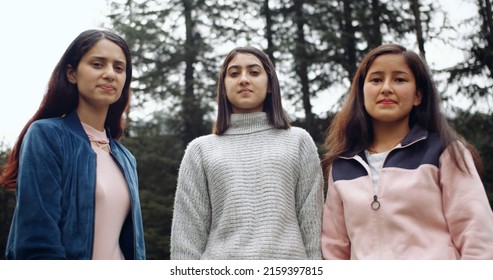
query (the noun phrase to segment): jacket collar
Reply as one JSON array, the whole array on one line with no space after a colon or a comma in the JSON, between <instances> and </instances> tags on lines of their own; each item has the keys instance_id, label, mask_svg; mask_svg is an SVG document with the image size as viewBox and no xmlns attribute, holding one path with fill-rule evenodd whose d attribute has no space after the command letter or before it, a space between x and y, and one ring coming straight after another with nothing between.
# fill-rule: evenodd
<instances>
[{"instance_id":1,"label":"jacket collar","mask_svg":"<svg viewBox=\"0 0 493 280\"><path fill-rule=\"evenodd\" d=\"M68 127L70 131L74 133L76 135L84 139L89 143L90 143L90 141L83 127L79 117L75 110L67 114L62 118ZM106 132L111 144L113 142L113 138L112 138L108 128L106 128Z\"/></svg>"},{"instance_id":2,"label":"jacket collar","mask_svg":"<svg viewBox=\"0 0 493 280\"><path fill-rule=\"evenodd\" d=\"M407 135L401 142L401 146L404 147L412 144L416 142L427 138L429 133L427 130L425 130L418 125L414 125L411 129Z\"/></svg>"},{"instance_id":3,"label":"jacket collar","mask_svg":"<svg viewBox=\"0 0 493 280\"><path fill-rule=\"evenodd\" d=\"M414 125L408 133L401 142L401 147L406 147L411 145L417 142L422 140L427 139L429 132L418 125ZM354 151L349 151L344 153L339 157L344 158L352 158L358 155L363 158L366 158L364 154L364 150L360 150L358 151L352 150Z\"/></svg>"}]
</instances>

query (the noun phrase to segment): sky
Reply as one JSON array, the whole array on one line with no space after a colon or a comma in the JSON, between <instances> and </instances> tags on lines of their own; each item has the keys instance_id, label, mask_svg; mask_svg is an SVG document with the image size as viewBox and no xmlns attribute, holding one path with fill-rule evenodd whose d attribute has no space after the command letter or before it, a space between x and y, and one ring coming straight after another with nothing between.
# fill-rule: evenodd
<instances>
[{"instance_id":1,"label":"sky","mask_svg":"<svg viewBox=\"0 0 493 280\"><path fill-rule=\"evenodd\" d=\"M107 0L43 0L31 0L17 1L0 1L0 108L0 144L11 147L25 124L38 108L46 88L47 83L53 69L63 53L73 39L84 30L98 27L106 20L104 15L108 12ZM432 66L441 67L452 66L454 61L461 60L461 54L445 46L436 44L432 46L427 46L427 56ZM457 24L459 20L471 16L475 8L463 0L439 0L453 19L453 25ZM318 102L314 100L314 113L326 111L332 106L326 102Z\"/></svg>"}]
</instances>

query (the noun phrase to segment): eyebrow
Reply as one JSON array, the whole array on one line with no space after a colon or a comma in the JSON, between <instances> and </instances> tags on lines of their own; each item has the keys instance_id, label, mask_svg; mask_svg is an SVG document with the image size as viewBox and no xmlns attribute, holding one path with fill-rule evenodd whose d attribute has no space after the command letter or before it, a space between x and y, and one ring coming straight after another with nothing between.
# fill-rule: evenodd
<instances>
[{"instance_id":1,"label":"eyebrow","mask_svg":"<svg viewBox=\"0 0 493 280\"><path fill-rule=\"evenodd\" d=\"M231 69L241 69L242 67L238 65L233 65L229 67L228 66L227 71L229 71ZM262 68L259 64L253 63L255 64L250 64L246 66L246 68L250 68L257 67Z\"/></svg>"},{"instance_id":2,"label":"eyebrow","mask_svg":"<svg viewBox=\"0 0 493 280\"><path fill-rule=\"evenodd\" d=\"M107 61L108 59L107 57L99 56L93 56L90 58L95 59ZM126 65L126 62L121 60L115 59L115 62L118 64L122 64Z\"/></svg>"},{"instance_id":3,"label":"eyebrow","mask_svg":"<svg viewBox=\"0 0 493 280\"><path fill-rule=\"evenodd\" d=\"M397 70L398 71L393 71L390 73L395 74L404 74L409 75L409 72ZM385 72L383 71L374 71L372 72L368 72L367 75L376 74L381 74Z\"/></svg>"}]
</instances>

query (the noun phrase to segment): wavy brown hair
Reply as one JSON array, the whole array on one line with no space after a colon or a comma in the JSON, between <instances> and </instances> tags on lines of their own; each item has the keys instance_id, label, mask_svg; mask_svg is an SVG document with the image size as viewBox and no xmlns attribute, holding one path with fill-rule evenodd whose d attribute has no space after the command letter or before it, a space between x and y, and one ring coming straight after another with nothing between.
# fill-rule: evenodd
<instances>
[{"instance_id":1,"label":"wavy brown hair","mask_svg":"<svg viewBox=\"0 0 493 280\"><path fill-rule=\"evenodd\" d=\"M272 62L264 52L254 47L246 46L248 47L238 47L230 51L225 58L221 67L218 79L217 88L217 97L218 109L217 118L213 129L213 133L220 135L224 133L228 129L232 112L232 106L230 101L228 100L224 81L227 73L227 68L232 59L239 53L244 53L256 56L261 62L268 76L268 89L270 90L267 94L263 104L263 111L267 113L268 119L271 125L276 128L282 129L286 129L290 127L290 122L282 107L281 92L279 83L275 68Z\"/></svg>"},{"instance_id":2,"label":"wavy brown hair","mask_svg":"<svg viewBox=\"0 0 493 280\"><path fill-rule=\"evenodd\" d=\"M462 142L472 153L478 172L482 174L483 167L478 153L474 147L460 136L449 124L447 120L440 110L440 98L428 67L418 54L398 44L384 44L370 51L362 60L353 78L351 87L341 111L335 116L328 130L324 145L325 153L321 163L326 175L335 159L341 155L349 153L353 155L368 149L373 140L373 127L371 118L364 106L363 86L367 74L372 64L378 56L389 54L397 54L402 55L415 77L417 91L421 91L423 95L421 103L412 109L409 119L409 126L418 125L424 129L439 134L444 143L445 147L458 140ZM462 156L456 145L452 145L452 158L461 171L465 171L464 166L460 160Z\"/></svg>"},{"instance_id":3,"label":"wavy brown hair","mask_svg":"<svg viewBox=\"0 0 493 280\"><path fill-rule=\"evenodd\" d=\"M114 103L110 105L108 111L105 122L105 126L108 130L113 138L118 139L123 135L124 126L122 116L128 105L130 96L130 84L132 77L132 67L130 51L128 46L124 39L110 31L102 29L91 29L83 32L75 38L66 50L54 69L49 80L47 90L36 113L30 119L21 131L15 144L0 175L0 186L4 186L10 189L15 189L19 163L19 158L20 148L25 135L30 125L37 120L55 117L61 117L75 110L78 104L78 100L79 96L77 86L69 82L67 78L67 66L70 65L73 69L77 69L81 59L96 43L103 39L106 39L118 45L122 50L126 59L126 78L120 98Z\"/></svg>"}]
</instances>

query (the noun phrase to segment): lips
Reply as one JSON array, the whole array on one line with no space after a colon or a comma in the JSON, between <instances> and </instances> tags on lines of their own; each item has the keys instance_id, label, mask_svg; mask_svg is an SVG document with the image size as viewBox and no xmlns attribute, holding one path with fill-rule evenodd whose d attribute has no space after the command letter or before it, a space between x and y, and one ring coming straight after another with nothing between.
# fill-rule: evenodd
<instances>
[{"instance_id":1,"label":"lips","mask_svg":"<svg viewBox=\"0 0 493 280\"><path fill-rule=\"evenodd\" d=\"M392 104L396 104L397 102L391 99L383 99L379 101L378 100L377 104L383 104L387 105Z\"/></svg>"},{"instance_id":2,"label":"lips","mask_svg":"<svg viewBox=\"0 0 493 280\"><path fill-rule=\"evenodd\" d=\"M101 84L103 85L99 85L98 87L105 91L113 91L117 89L113 86L108 84Z\"/></svg>"},{"instance_id":3,"label":"lips","mask_svg":"<svg viewBox=\"0 0 493 280\"><path fill-rule=\"evenodd\" d=\"M244 94L248 93L253 92L252 90L248 89L242 89L237 93L242 94Z\"/></svg>"}]
</instances>

